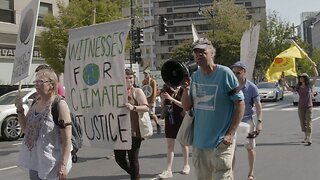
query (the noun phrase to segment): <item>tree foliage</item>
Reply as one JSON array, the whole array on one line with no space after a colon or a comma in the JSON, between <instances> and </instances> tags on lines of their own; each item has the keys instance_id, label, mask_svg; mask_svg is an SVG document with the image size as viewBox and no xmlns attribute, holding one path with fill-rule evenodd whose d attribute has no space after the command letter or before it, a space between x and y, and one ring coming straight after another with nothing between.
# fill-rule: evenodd
<instances>
[{"instance_id":1,"label":"tree foliage","mask_svg":"<svg viewBox=\"0 0 320 180\"><path fill-rule=\"evenodd\" d=\"M270 12L266 20L261 23L261 28L259 41L258 52L255 67L256 75L259 79L263 77L276 56L285 50L289 48L292 43L290 39L294 39L305 52L317 63L320 55L316 50L311 56L311 46L307 42L303 42L300 37L296 37L294 31L294 26L289 24L288 22L282 20L279 16L277 12L273 11L274 12ZM296 59L296 69L298 74L305 72L313 74L310 62L305 58L302 59Z\"/></svg>"},{"instance_id":2,"label":"tree foliage","mask_svg":"<svg viewBox=\"0 0 320 180\"><path fill-rule=\"evenodd\" d=\"M96 1L88 0L71 0L68 6L60 2L58 3L59 15L55 17L49 14L45 17L44 22L46 29L41 33L39 43L40 48L42 55L50 66L59 74L64 71L64 59L66 54L66 50L68 41L68 30L71 29L91 25L93 22L93 9L96 8L95 22L98 23L108 22L117 19L121 19L121 6L128 2L127 0L94 0Z\"/></svg>"},{"instance_id":3,"label":"tree foliage","mask_svg":"<svg viewBox=\"0 0 320 180\"><path fill-rule=\"evenodd\" d=\"M286 49L290 46L290 42L288 39L289 37L293 37L293 33L292 28L288 22L282 21L276 12L272 12L272 13L268 15L267 19L261 22L261 27L259 41L258 51L256 63L257 68L259 68L260 72L263 74L271 64L274 58L280 53Z\"/></svg>"},{"instance_id":4,"label":"tree foliage","mask_svg":"<svg viewBox=\"0 0 320 180\"><path fill-rule=\"evenodd\" d=\"M213 43L217 50L217 54L215 60L216 63L223 64L229 66L240 58L240 43L243 32L249 27L249 22L246 17L247 12L246 9L234 4L234 1L230 0L222 0L218 1L214 1L212 6L207 8L204 12L208 19L208 23L212 25L212 31L204 35L210 39ZM192 53L191 45L192 41L187 41L175 49L172 55L172 59L188 59L193 58Z\"/></svg>"},{"instance_id":5,"label":"tree foliage","mask_svg":"<svg viewBox=\"0 0 320 180\"><path fill-rule=\"evenodd\" d=\"M192 46L192 40L187 40L185 41L181 44L180 45L173 53L171 56L171 59L176 60L182 62L188 61L189 60L193 60L192 49L191 44Z\"/></svg>"},{"instance_id":6,"label":"tree foliage","mask_svg":"<svg viewBox=\"0 0 320 180\"><path fill-rule=\"evenodd\" d=\"M240 6L234 4L234 0L221 0L217 2L215 0L212 9L214 13L213 20L213 33L208 33L209 37L212 41L217 50L217 54L215 60L216 63L223 64L229 66L233 64L236 61L240 59L240 44L241 38L245 30L249 29L250 21L246 19L248 13L246 9Z\"/></svg>"}]
</instances>

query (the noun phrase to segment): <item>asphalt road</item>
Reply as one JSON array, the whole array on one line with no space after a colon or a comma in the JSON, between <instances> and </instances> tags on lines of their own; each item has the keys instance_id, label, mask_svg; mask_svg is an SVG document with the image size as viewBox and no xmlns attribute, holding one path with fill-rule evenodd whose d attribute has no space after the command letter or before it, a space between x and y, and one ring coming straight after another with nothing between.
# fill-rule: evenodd
<instances>
[{"instance_id":1,"label":"asphalt road","mask_svg":"<svg viewBox=\"0 0 320 180\"><path fill-rule=\"evenodd\" d=\"M313 124L313 145L308 147L299 142L303 139L303 135L300 131L296 107L293 106L290 98L291 94L286 94L284 101L263 103L263 130L257 139L257 158L255 172L256 180L318 180L320 177L318 170L320 166L320 158L319 154L320 144L320 107L314 107ZM73 165L73 169L69 175L69 179L80 180L122 180L129 179L129 176L115 163L112 150L84 147L78 152L79 161ZM164 134L156 134L150 139L142 143L140 154L140 169L142 180L156 179L157 175L163 171L166 165L166 146ZM15 166L18 153L18 145L21 141L9 142L0 141L0 179L9 180L23 180L28 179L28 173ZM236 152L235 180L246 180L248 168L247 153L244 147L239 145ZM194 169L190 158L191 171L189 175L182 175L181 172L183 165L183 161L180 146L176 143L176 155L173 165L173 180L182 180L195 179Z\"/></svg>"}]
</instances>

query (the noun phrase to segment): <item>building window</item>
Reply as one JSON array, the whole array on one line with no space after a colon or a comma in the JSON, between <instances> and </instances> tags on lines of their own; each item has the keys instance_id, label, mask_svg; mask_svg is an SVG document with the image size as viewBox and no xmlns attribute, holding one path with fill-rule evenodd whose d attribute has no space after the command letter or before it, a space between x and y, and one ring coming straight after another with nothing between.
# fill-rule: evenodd
<instances>
[{"instance_id":1,"label":"building window","mask_svg":"<svg viewBox=\"0 0 320 180\"><path fill-rule=\"evenodd\" d=\"M43 23L45 15L49 14L53 14L52 11L53 13L52 8L52 4L40 2L39 13L38 17L38 21L37 25L40 26L44 26L44 21Z\"/></svg>"},{"instance_id":2,"label":"building window","mask_svg":"<svg viewBox=\"0 0 320 180\"><path fill-rule=\"evenodd\" d=\"M252 5L252 3L250 2L245 2L245 7L251 7Z\"/></svg>"},{"instance_id":3,"label":"building window","mask_svg":"<svg viewBox=\"0 0 320 180\"><path fill-rule=\"evenodd\" d=\"M12 0L0 0L0 21L2 22L15 23L14 5L14 1Z\"/></svg>"},{"instance_id":4,"label":"building window","mask_svg":"<svg viewBox=\"0 0 320 180\"><path fill-rule=\"evenodd\" d=\"M149 9L150 8L144 8L144 16L150 16L151 15Z\"/></svg>"}]
</instances>

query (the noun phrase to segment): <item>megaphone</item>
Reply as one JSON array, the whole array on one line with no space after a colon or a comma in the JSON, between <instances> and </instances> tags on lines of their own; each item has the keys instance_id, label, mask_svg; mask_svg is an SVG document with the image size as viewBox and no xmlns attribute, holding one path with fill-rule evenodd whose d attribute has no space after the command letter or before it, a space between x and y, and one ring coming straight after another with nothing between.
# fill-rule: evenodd
<instances>
[{"instance_id":1,"label":"megaphone","mask_svg":"<svg viewBox=\"0 0 320 180\"><path fill-rule=\"evenodd\" d=\"M161 69L161 75L164 82L171 87L176 87L182 85L186 80L186 78L191 76L193 72L195 72L198 68L198 64L194 61L189 60L189 61L183 63L175 60L167 60L163 65Z\"/></svg>"}]
</instances>

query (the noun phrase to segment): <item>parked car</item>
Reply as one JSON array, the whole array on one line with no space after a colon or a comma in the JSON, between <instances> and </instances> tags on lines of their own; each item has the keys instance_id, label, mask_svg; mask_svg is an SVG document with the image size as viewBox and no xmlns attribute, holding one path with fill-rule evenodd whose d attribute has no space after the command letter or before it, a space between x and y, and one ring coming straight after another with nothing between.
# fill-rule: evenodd
<instances>
[{"instance_id":1,"label":"parked car","mask_svg":"<svg viewBox=\"0 0 320 180\"><path fill-rule=\"evenodd\" d=\"M18 121L17 116L15 104L15 100L18 95L18 91L16 90L17 91L12 91L1 96L0 97L0 132L2 139L7 140L17 140L21 135L22 134L21 127ZM20 94L23 102L23 106L25 110L25 114L26 114L29 108L28 104L30 106L33 100L37 96L35 88L25 88L21 90Z\"/></svg>"},{"instance_id":2,"label":"parked car","mask_svg":"<svg viewBox=\"0 0 320 180\"><path fill-rule=\"evenodd\" d=\"M279 100L283 100L284 96L284 92L282 87L276 82L259 82L257 86L261 101L273 101L275 102Z\"/></svg>"},{"instance_id":3,"label":"parked car","mask_svg":"<svg viewBox=\"0 0 320 180\"><path fill-rule=\"evenodd\" d=\"M320 79L316 79L316 81L314 85L313 91L313 95L312 102L313 100L313 105L320 105ZM298 105L299 100L299 96L297 92L293 92L293 105L296 106Z\"/></svg>"}]
</instances>

